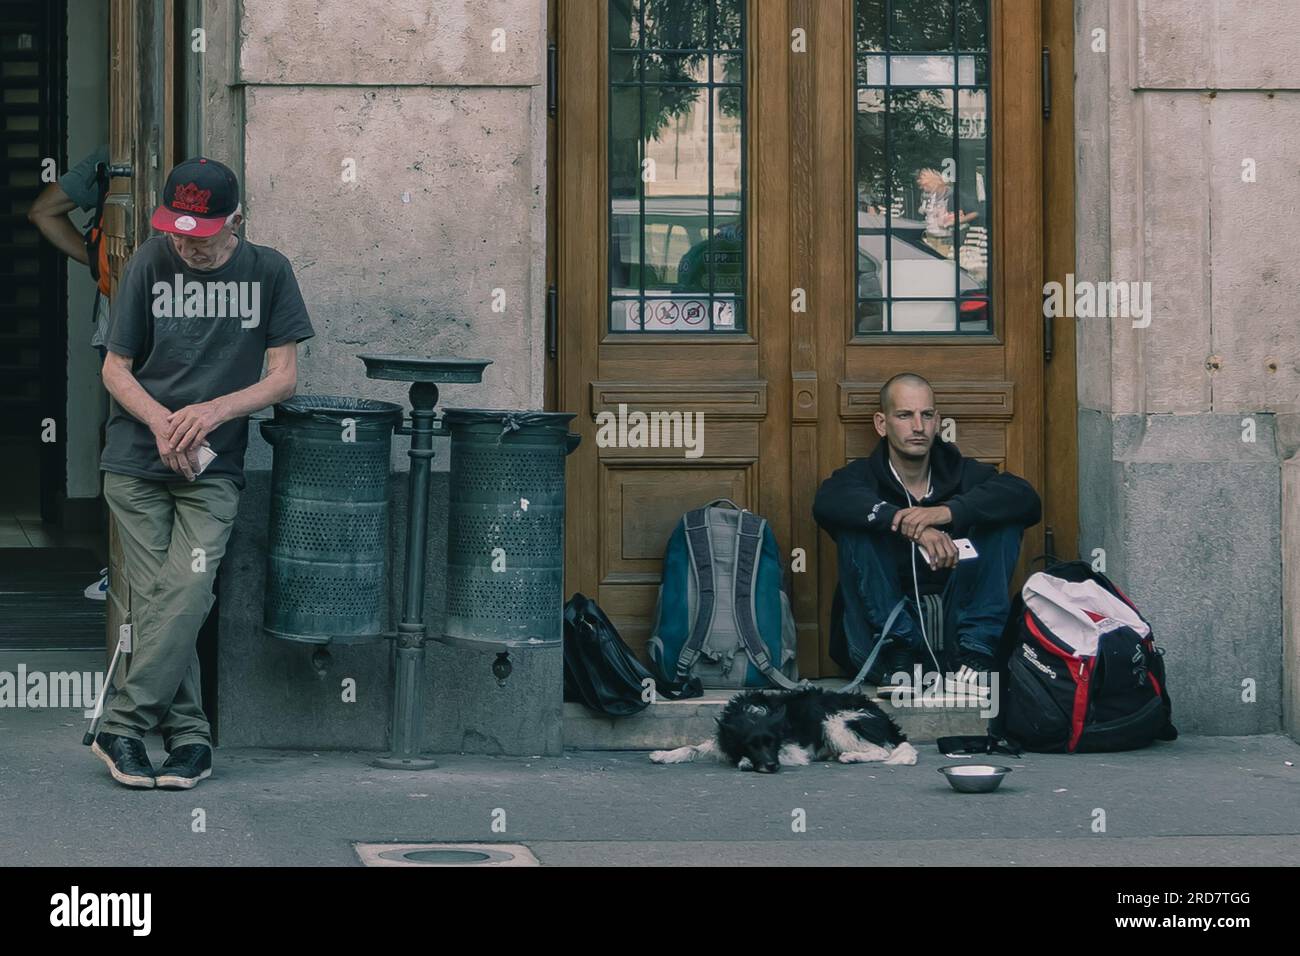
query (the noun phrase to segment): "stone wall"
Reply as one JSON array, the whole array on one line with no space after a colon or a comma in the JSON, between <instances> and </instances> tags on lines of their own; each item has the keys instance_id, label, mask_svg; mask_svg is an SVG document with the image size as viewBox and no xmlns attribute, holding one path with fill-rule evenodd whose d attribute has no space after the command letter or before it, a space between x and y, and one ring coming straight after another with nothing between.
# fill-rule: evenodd
<instances>
[{"instance_id":1,"label":"stone wall","mask_svg":"<svg viewBox=\"0 0 1300 956\"><path fill-rule=\"evenodd\" d=\"M1078 324L1081 557L1103 549L1108 570L1147 614L1166 649L1177 724L1183 731L1223 734L1297 731L1297 609L1300 605L1300 523L1296 517L1296 434L1290 420L1300 412L1300 363L1292 304L1300 276L1300 93L1300 9L1286 0L1075 0L1077 279L1151 283L1151 325L1137 329L1129 318L1080 318Z\"/></svg>"}]
</instances>

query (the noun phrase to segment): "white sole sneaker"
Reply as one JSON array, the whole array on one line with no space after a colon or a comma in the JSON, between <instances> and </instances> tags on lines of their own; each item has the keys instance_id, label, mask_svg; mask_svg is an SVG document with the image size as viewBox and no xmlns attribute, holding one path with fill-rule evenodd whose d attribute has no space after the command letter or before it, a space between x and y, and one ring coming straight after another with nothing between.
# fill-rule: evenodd
<instances>
[{"instance_id":1,"label":"white sole sneaker","mask_svg":"<svg viewBox=\"0 0 1300 956\"><path fill-rule=\"evenodd\" d=\"M191 789L200 781L211 776L212 770L209 768L204 770L196 777L191 778L172 774L159 774L155 779L159 788L170 789Z\"/></svg>"},{"instance_id":2,"label":"white sole sneaker","mask_svg":"<svg viewBox=\"0 0 1300 956\"><path fill-rule=\"evenodd\" d=\"M94 583L86 587L83 592L84 597L92 600L105 601L108 588L108 582L107 569L101 570L101 577Z\"/></svg>"},{"instance_id":3,"label":"white sole sneaker","mask_svg":"<svg viewBox=\"0 0 1300 956\"><path fill-rule=\"evenodd\" d=\"M945 693L956 696L960 695L981 703L987 703L991 697L991 688L987 682L981 683L978 679L979 673L963 665L957 672L945 675L944 684Z\"/></svg>"},{"instance_id":4,"label":"white sole sneaker","mask_svg":"<svg viewBox=\"0 0 1300 956\"><path fill-rule=\"evenodd\" d=\"M141 776L126 774L120 771L110 757L101 749L96 741L91 744L91 752L103 761L109 768L111 774L116 781L124 785L141 789L150 789L156 786L155 778L150 776Z\"/></svg>"}]
</instances>

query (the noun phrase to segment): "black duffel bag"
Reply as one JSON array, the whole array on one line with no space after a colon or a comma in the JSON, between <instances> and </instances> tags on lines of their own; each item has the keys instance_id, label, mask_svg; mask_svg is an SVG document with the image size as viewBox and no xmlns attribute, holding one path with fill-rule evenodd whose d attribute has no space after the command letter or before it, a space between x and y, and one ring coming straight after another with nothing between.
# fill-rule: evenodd
<instances>
[{"instance_id":1,"label":"black duffel bag","mask_svg":"<svg viewBox=\"0 0 1300 956\"><path fill-rule=\"evenodd\" d=\"M564 700L581 703L599 714L617 717L628 716L639 712L649 705L654 696L675 700L703 696L702 684L698 678L667 684L653 676L622 640L615 627L596 602L576 592L564 607Z\"/></svg>"},{"instance_id":2,"label":"black duffel bag","mask_svg":"<svg viewBox=\"0 0 1300 956\"><path fill-rule=\"evenodd\" d=\"M1125 751L1177 739L1162 649L1156 646L1152 628L1133 603L1111 580L1082 560L1056 564L1030 576L1014 600L998 657L1002 665L1001 710L991 729L1030 751L1053 753Z\"/></svg>"}]
</instances>

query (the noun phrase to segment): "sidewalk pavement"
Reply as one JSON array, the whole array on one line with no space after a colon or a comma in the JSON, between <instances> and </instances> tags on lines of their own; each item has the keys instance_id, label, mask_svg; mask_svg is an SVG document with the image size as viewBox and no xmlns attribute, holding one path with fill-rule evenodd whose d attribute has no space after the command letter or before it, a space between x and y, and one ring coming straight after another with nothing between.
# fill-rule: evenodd
<instances>
[{"instance_id":1,"label":"sidewalk pavement","mask_svg":"<svg viewBox=\"0 0 1300 956\"><path fill-rule=\"evenodd\" d=\"M113 783L104 765L79 743L86 724L78 710L3 708L0 722L0 865L360 865L354 842L503 842L527 845L543 865L1217 865L1293 865L1300 862L1300 745L1283 736L1193 737L1131 753L993 758L1015 769L998 793L964 796L951 791L935 768L953 762L927 743L916 767L816 764L763 777L710 763L658 767L636 752L570 752L554 759L441 755L439 770L401 773L369 766L376 754L217 748L213 776L191 791L134 791ZM164 759L158 738L147 741L156 766ZM0 655L0 670L15 670L15 654Z\"/></svg>"}]
</instances>

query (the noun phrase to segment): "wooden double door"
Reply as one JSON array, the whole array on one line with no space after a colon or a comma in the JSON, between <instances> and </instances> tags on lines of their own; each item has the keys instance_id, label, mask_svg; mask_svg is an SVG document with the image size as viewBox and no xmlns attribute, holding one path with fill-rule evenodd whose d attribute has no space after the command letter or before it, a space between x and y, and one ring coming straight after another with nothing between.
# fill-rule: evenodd
<instances>
[{"instance_id":1,"label":"wooden double door","mask_svg":"<svg viewBox=\"0 0 1300 956\"><path fill-rule=\"evenodd\" d=\"M835 469L873 450L878 388L891 374L913 370L933 382L945 436L968 455L1006 467L1044 489L1043 170L1042 31L1038 0L559 0L551 23L558 51L558 110L553 129L554 247L551 259L558 306L552 405L579 413L574 426L585 439L569 461L565 590L594 596L638 651L649 638L664 546L681 513L715 498L729 498L769 519L787 556L802 675L834 674L827 651L828 619L836 577L835 544L813 523L812 504L819 483ZM1026 534L1025 555L1043 552L1043 524Z\"/></svg>"}]
</instances>

